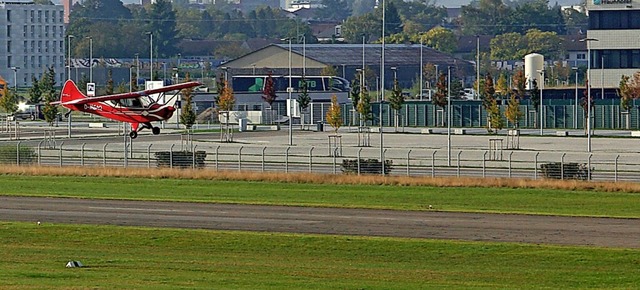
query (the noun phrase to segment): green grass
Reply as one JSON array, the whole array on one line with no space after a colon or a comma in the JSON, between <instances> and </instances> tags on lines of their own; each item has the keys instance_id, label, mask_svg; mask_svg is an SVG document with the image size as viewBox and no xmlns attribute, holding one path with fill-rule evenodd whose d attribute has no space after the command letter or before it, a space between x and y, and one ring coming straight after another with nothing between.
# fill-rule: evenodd
<instances>
[{"instance_id":1,"label":"green grass","mask_svg":"<svg viewBox=\"0 0 640 290\"><path fill-rule=\"evenodd\" d=\"M113 199L158 200L228 203L267 204L336 207L379 208L409 210L423 210L432 204L435 210L475 212L490 212L562 215L624 217L640 218L640 193L555 190L545 189L450 187L353 185L308 184L296 183L204 180L190 180L146 178L31 176L16 175L0 175L0 194L9 195L71 197Z\"/></svg>"},{"instance_id":2,"label":"green grass","mask_svg":"<svg viewBox=\"0 0 640 290\"><path fill-rule=\"evenodd\" d=\"M0 288L18 288L59 289L80 288L171 289L180 288L235 289L418 289L430 288L493 289L539 288L558 289L581 288L632 289L640 285L640 250L530 245L503 243L456 242L419 239L378 238L169 229L100 226L9 223L0 223ZM64 268L68 260L79 260L89 267L70 269Z\"/></svg>"}]
</instances>

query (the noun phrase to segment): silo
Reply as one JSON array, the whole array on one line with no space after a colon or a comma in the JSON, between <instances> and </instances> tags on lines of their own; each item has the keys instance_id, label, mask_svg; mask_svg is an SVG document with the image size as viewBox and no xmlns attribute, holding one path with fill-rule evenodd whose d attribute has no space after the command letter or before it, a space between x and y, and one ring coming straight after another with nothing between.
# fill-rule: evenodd
<instances>
[{"instance_id":1,"label":"silo","mask_svg":"<svg viewBox=\"0 0 640 290\"><path fill-rule=\"evenodd\" d=\"M541 76L540 71L544 69L544 56L536 53L532 53L525 56L524 59L525 66L524 67L524 72L526 80L526 89L532 89L533 87L532 83L535 78L539 88L541 85Z\"/></svg>"}]
</instances>

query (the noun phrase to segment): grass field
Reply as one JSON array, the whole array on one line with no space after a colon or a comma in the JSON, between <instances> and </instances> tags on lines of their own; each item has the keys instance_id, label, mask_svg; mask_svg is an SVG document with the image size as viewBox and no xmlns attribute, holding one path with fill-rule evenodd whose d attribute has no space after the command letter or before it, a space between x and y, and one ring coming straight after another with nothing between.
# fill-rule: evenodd
<instances>
[{"instance_id":1,"label":"grass field","mask_svg":"<svg viewBox=\"0 0 640 290\"><path fill-rule=\"evenodd\" d=\"M0 288L56 288L60 289L83 288L172 289L176 288L253 289L358 289L491 288L548 288L557 289L584 288L631 289L640 285L640 250L586 248L494 243L459 242L406 239L233 232L100 226L0 223ZM68 260L80 260L87 268L68 269L64 267Z\"/></svg>"},{"instance_id":2,"label":"grass field","mask_svg":"<svg viewBox=\"0 0 640 290\"><path fill-rule=\"evenodd\" d=\"M603 216L640 218L640 194L623 192L604 192L589 190L556 190L529 188L507 188L407 186L343 184L342 185L294 183L267 181L252 181L146 178L100 177L0 175L1 195L44 196L115 199L160 200L228 203L267 204L336 207L381 208L407 210L425 210L431 204L435 210L449 211L518 213L554 215Z\"/></svg>"}]
</instances>

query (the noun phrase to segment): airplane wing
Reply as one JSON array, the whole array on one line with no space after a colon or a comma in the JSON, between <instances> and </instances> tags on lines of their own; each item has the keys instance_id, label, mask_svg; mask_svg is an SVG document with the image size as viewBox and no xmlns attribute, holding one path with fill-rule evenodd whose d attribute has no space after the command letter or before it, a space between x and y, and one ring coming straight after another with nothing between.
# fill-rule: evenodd
<instances>
[{"instance_id":1,"label":"airplane wing","mask_svg":"<svg viewBox=\"0 0 640 290\"><path fill-rule=\"evenodd\" d=\"M189 82L167 86L160 88L126 93L109 95L89 98L82 98L69 101L62 103L58 103L64 105L77 105L89 103L100 102L105 101L127 99L147 96L153 94L161 93L199 86L202 84L194 81L193 82Z\"/></svg>"}]
</instances>

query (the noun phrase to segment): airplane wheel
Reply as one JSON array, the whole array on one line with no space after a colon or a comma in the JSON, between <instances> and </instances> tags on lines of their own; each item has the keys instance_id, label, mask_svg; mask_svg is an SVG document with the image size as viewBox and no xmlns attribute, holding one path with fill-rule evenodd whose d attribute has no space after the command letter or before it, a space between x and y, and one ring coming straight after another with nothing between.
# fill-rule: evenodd
<instances>
[{"instance_id":1,"label":"airplane wheel","mask_svg":"<svg viewBox=\"0 0 640 290\"><path fill-rule=\"evenodd\" d=\"M154 135L158 135L160 132L160 128L158 127L154 127L152 128L152 132Z\"/></svg>"},{"instance_id":2,"label":"airplane wheel","mask_svg":"<svg viewBox=\"0 0 640 290\"><path fill-rule=\"evenodd\" d=\"M133 131L129 133L129 135L131 139L135 139L137 136L138 135L136 131Z\"/></svg>"}]
</instances>

